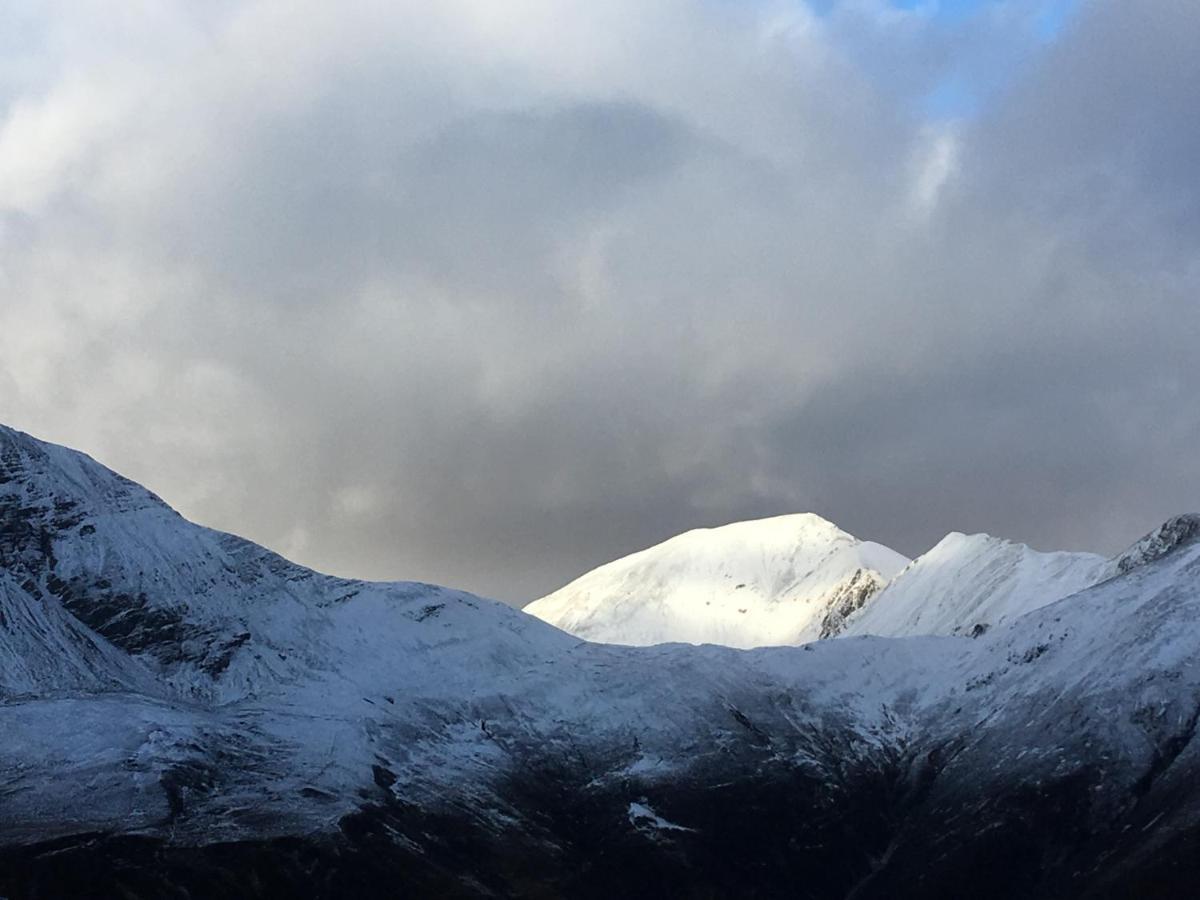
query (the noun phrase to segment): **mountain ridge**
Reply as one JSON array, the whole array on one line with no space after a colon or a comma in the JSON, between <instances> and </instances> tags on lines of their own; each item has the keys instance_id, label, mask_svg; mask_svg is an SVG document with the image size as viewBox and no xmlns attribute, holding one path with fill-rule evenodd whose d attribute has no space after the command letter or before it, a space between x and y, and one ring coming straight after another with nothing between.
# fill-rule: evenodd
<instances>
[{"instance_id":1,"label":"mountain ridge","mask_svg":"<svg viewBox=\"0 0 1200 900\"><path fill-rule=\"evenodd\" d=\"M494 601L418 583L373 584L321 576L241 539L193 525L81 455L32 443L14 452L12 435L0 430L0 538L4 600L25 610L0 623L0 676L45 656L29 646L60 647L73 658L91 647L139 676L109 680L91 668L21 673L21 684L0 688L0 750L0 893L13 898L89 896L391 897L401 890L420 896L794 896L798 884L814 897L1178 896L1200 878L1200 745L1194 740L1200 709L1200 549L1184 516L1136 543L1138 564L1064 599L996 624L980 636L856 637L750 650L676 644L639 648L588 643Z\"/></svg>"},{"instance_id":2,"label":"mountain ridge","mask_svg":"<svg viewBox=\"0 0 1200 900\"><path fill-rule=\"evenodd\" d=\"M801 513L689 531L599 567L525 607L526 611L584 639L616 644L713 643L742 647L793 645L831 637L861 635L974 634L1074 593L1139 565L1163 547L1200 533L1195 516L1177 516L1113 559L1085 552L1039 551L1019 542L982 533L951 532L917 559L909 560L881 545L860 541L817 515ZM767 596L766 610L756 609L738 593L757 574L760 583L771 579L758 573L735 577L720 569L736 570L747 553L747 536L759 540L761 556L771 555L771 545L754 534L796 522L816 523L816 533L864 550L883 564L844 567L824 583L792 585L794 590ZM709 569L678 559L674 549L694 543L701 537ZM792 564L783 554L775 554L773 566L789 572Z\"/></svg>"},{"instance_id":3,"label":"mountain ridge","mask_svg":"<svg viewBox=\"0 0 1200 900\"><path fill-rule=\"evenodd\" d=\"M950 533L903 570L873 598L873 602L851 621L842 634L874 634L882 636L976 633L1075 593L1104 579L1112 562L1098 554L1037 551L1025 544L985 534Z\"/></svg>"}]
</instances>

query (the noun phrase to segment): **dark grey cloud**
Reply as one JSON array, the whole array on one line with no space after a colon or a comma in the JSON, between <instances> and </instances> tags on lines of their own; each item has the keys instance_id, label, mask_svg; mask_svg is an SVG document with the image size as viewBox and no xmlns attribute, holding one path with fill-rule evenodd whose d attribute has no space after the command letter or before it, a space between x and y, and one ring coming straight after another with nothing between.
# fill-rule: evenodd
<instances>
[{"instance_id":1,"label":"dark grey cloud","mask_svg":"<svg viewBox=\"0 0 1200 900\"><path fill-rule=\"evenodd\" d=\"M522 603L590 567L689 527L812 508L856 533L917 554L949 530L986 530L1048 546L1114 550L1172 513L1200 507L1196 351L1200 343L1200 189L1194 93L1200 12L1183 3L1086 2L1055 43L1031 30L1038 3L1012 1L956 25L861 0L816 15L803 5L715 4L485 4L463 0L443 7L253 3L159 6L153 16L115 16L105 3L22 8L14 18L37 49L0 73L0 419L93 452L205 523L238 531L322 569L373 577L421 577ZM985 101L971 121L930 120L923 99L948 75L976 80Z\"/></svg>"}]
</instances>

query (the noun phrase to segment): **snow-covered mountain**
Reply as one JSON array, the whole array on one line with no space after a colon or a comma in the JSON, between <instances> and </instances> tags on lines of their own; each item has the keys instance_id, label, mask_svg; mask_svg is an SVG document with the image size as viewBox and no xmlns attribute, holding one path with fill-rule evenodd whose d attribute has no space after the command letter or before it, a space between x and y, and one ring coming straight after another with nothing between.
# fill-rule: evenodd
<instances>
[{"instance_id":1,"label":"snow-covered mountain","mask_svg":"<svg viewBox=\"0 0 1200 900\"><path fill-rule=\"evenodd\" d=\"M975 634L1093 585L1107 576L1111 563L1104 557L1089 553L1038 552L1023 544L981 534L969 535L953 532L905 568L848 623L842 634L871 634L889 636L928 634Z\"/></svg>"},{"instance_id":2,"label":"snow-covered mountain","mask_svg":"<svg viewBox=\"0 0 1200 900\"><path fill-rule=\"evenodd\" d=\"M0 773L0 896L24 897L480 897L940 897L1187 896L1200 876L1200 753L1200 516L1173 519L1113 563L1103 581L1057 602L996 624L980 637L853 638L744 651L715 646L626 647L588 643L498 603L430 585L348 581L312 573L244 540L190 524L149 493L83 456L0 427Z\"/></svg>"},{"instance_id":3,"label":"snow-covered mountain","mask_svg":"<svg viewBox=\"0 0 1200 900\"><path fill-rule=\"evenodd\" d=\"M817 515L797 514L694 530L595 569L557 591L526 606L525 611L579 637L592 641L641 646L670 642L711 643L743 648L800 644L837 633L845 619L864 604L910 561L881 544L860 541Z\"/></svg>"},{"instance_id":4,"label":"snow-covered mountain","mask_svg":"<svg viewBox=\"0 0 1200 900\"><path fill-rule=\"evenodd\" d=\"M871 634L885 636L974 634L1077 592L1114 574L1119 562L1091 553L1040 552L1020 543L981 534L952 533L912 562L882 545L859 541L816 515L798 514L689 532L593 570L555 592L526 606L524 610L588 641L634 645L680 642L741 647L796 645L823 638Z\"/></svg>"}]
</instances>

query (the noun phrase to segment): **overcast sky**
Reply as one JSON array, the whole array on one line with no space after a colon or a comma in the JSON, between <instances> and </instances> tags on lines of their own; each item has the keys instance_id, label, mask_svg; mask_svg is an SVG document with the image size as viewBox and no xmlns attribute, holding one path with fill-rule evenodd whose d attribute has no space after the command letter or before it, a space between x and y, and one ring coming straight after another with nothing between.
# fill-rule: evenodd
<instances>
[{"instance_id":1,"label":"overcast sky","mask_svg":"<svg viewBox=\"0 0 1200 900\"><path fill-rule=\"evenodd\" d=\"M987 531L1049 548L1117 550L1174 513L1200 509L1200 10L1195 0L947 1L541 0L406 2L4 2L0 7L0 421L78 448L150 487L192 519L246 536L337 575L432 580L522 604L594 566L689 528L784 512L816 511L853 533L915 556L950 530Z\"/></svg>"}]
</instances>

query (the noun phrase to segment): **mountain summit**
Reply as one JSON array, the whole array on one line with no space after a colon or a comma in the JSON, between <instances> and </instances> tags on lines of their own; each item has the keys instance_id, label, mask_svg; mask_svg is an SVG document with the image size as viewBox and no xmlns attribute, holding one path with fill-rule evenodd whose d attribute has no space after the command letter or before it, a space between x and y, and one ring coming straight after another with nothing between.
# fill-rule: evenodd
<instances>
[{"instance_id":1,"label":"mountain summit","mask_svg":"<svg viewBox=\"0 0 1200 900\"><path fill-rule=\"evenodd\" d=\"M816 514L793 514L690 531L589 572L559 590L526 606L525 611L584 639L616 644L649 645L668 642L711 643L742 648L803 643L838 633L842 623L910 562L907 558L880 544L860 541Z\"/></svg>"}]
</instances>

